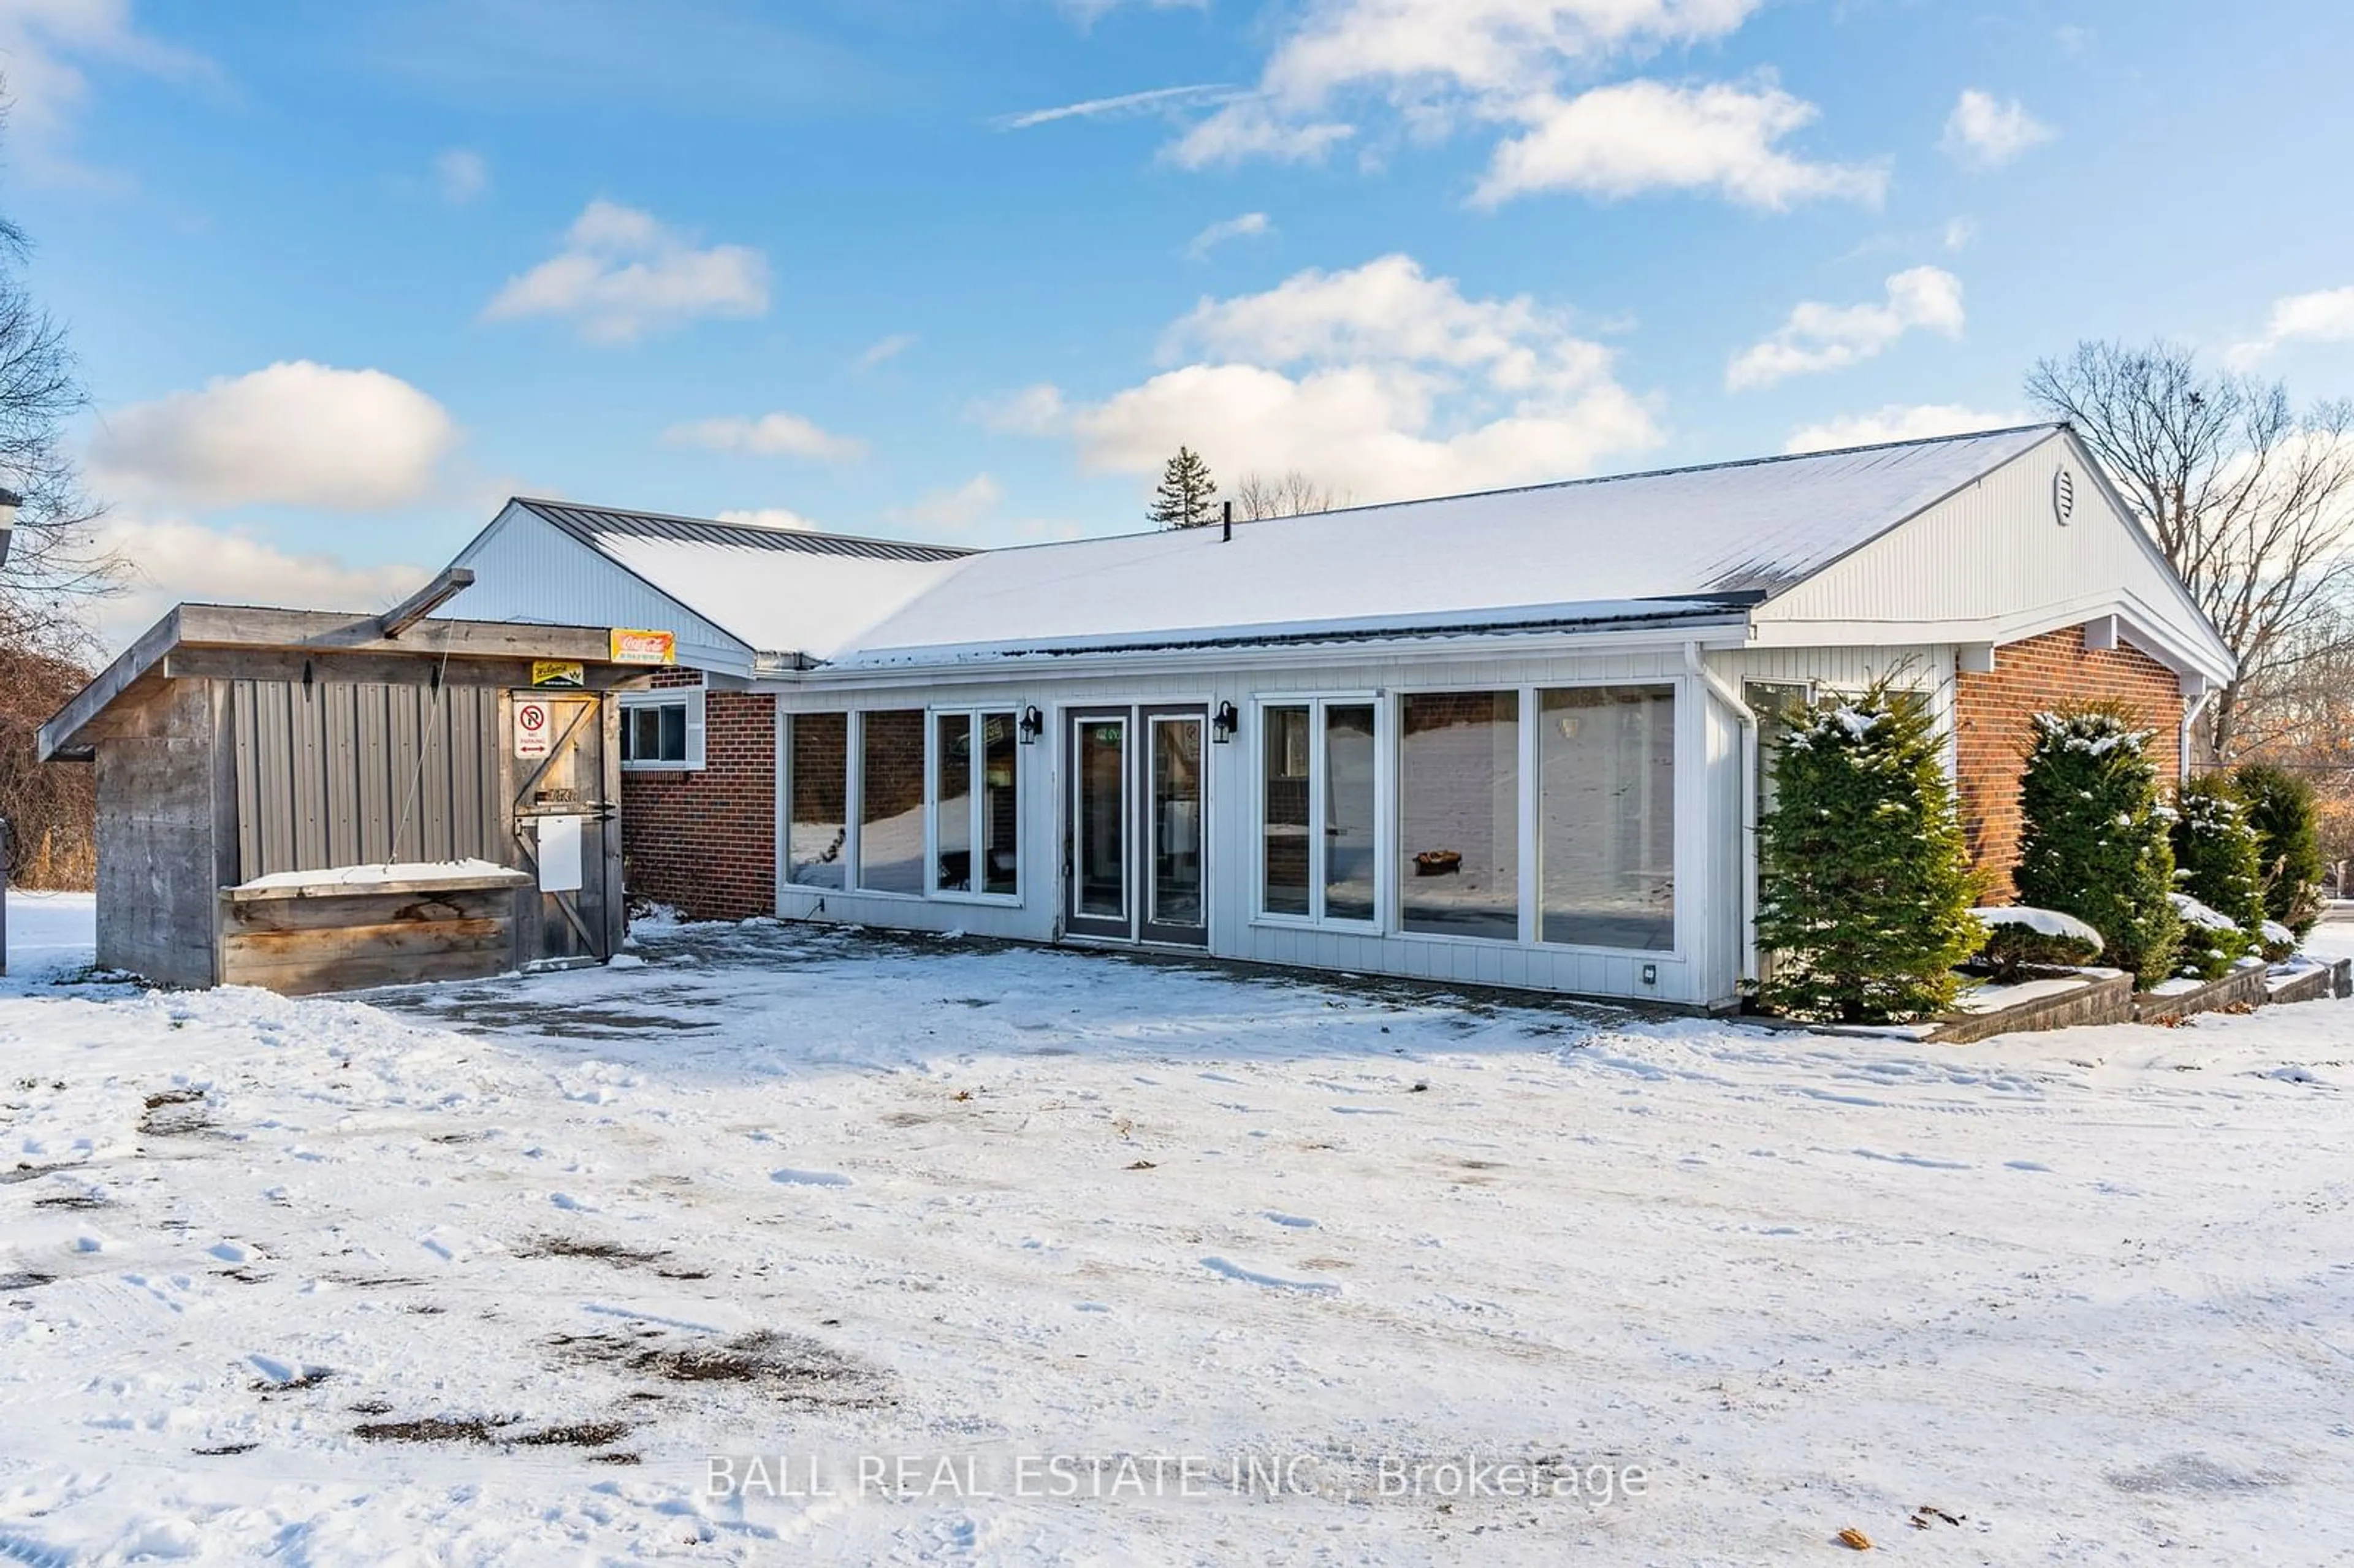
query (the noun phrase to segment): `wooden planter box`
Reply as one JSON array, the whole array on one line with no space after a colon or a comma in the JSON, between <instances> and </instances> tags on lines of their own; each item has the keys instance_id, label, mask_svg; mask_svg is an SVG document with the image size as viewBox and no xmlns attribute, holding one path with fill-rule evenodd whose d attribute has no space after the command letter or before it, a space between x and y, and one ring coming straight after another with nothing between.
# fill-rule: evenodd
<instances>
[{"instance_id":1,"label":"wooden planter box","mask_svg":"<svg viewBox=\"0 0 2354 1568\"><path fill-rule=\"evenodd\" d=\"M531 876L517 871L405 882L319 882L220 890L217 935L217 984L260 986L287 994L306 994L384 985L480 979L518 968L514 916L519 891L535 886Z\"/></svg>"}]
</instances>

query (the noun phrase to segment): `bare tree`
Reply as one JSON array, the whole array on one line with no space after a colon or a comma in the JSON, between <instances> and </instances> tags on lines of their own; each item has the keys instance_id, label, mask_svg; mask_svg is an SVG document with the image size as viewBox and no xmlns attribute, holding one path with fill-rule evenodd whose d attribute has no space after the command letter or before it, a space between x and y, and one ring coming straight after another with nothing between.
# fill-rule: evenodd
<instances>
[{"instance_id":1,"label":"bare tree","mask_svg":"<svg viewBox=\"0 0 2354 1568\"><path fill-rule=\"evenodd\" d=\"M2050 413L2070 421L2094 451L2233 653L2239 672L2210 705L2208 742L2214 757L2227 759L2244 749L2240 727L2245 708L2296 680L2302 665L2345 649L2354 630L2342 612L2354 574L2354 404L2327 401L2298 413L2281 383L2202 370L2190 349L2162 342L2142 348L2085 341L2068 358L2041 360L2028 377L2027 394Z\"/></svg>"},{"instance_id":2,"label":"bare tree","mask_svg":"<svg viewBox=\"0 0 2354 1568\"><path fill-rule=\"evenodd\" d=\"M1299 471L1292 470L1273 480L1255 472L1245 477L1236 487L1234 498L1237 516L1247 521L1321 513L1350 505L1349 494L1316 482Z\"/></svg>"}]
</instances>

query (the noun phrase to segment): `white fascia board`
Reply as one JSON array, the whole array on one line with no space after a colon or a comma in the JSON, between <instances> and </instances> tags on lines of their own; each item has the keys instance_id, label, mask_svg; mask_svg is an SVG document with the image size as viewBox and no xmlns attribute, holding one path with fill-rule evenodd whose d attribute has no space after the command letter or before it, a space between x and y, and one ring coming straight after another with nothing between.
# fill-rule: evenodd
<instances>
[{"instance_id":1,"label":"white fascia board","mask_svg":"<svg viewBox=\"0 0 2354 1568\"><path fill-rule=\"evenodd\" d=\"M1765 647L1853 646L1872 647L1945 643L2003 645L2105 618L2115 618L2119 636L2179 673L2198 675L2217 685L2229 681L2233 666L2227 653L2178 635L2166 618L2130 593L2091 595L2011 616L1936 621L1812 620L1759 618L1752 645Z\"/></svg>"},{"instance_id":2,"label":"white fascia board","mask_svg":"<svg viewBox=\"0 0 2354 1568\"><path fill-rule=\"evenodd\" d=\"M1653 652L1679 655L1686 645L1731 650L1748 645L1750 629L1744 618L1699 624L1690 622L1607 632L1416 638L1292 643L1274 647L1174 649L1149 653L1118 652L1008 658L972 663L851 669L762 670L755 673L753 690L810 692L888 690L1106 676L1210 675L1293 668L1408 662L1433 664L1491 662L1498 658Z\"/></svg>"}]
</instances>

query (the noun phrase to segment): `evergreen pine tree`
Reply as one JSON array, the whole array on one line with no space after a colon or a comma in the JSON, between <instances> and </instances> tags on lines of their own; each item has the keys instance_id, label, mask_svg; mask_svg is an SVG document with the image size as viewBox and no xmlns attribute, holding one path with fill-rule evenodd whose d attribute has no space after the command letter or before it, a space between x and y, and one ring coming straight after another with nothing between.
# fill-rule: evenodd
<instances>
[{"instance_id":1,"label":"evergreen pine tree","mask_svg":"<svg viewBox=\"0 0 2354 1568\"><path fill-rule=\"evenodd\" d=\"M2316 801L2310 782L2291 771L2266 764L2249 763L2234 770L2234 783L2257 839L2265 914L2304 938L2318 919L2324 904L2320 884L2323 867L2319 847Z\"/></svg>"},{"instance_id":2,"label":"evergreen pine tree","mask_svg":"<svg viewBox=\"0 0 2354 1568\"><path fill-rule=\"evenodd\" d=\"M2233 931L2185 928L2183 952L2186 967L2207 979L2221 978L2235 960L2258 948L2264 916L2257 839L2227 779L2212 775L2186 781L2178 790L2171 834L2177 889L2235 923Z\"/></svg>"},{"instance_id":3,"label":"evergreen pine tree","mask_svg":"<svg viewBox=\"0 0 2354 1568\"><path fill-rule=\"evenodd\" d=\"M1778 752L1776 806L1760 824L1761 898L1756 925L1759 948L1775 955L1771 975L1758 987L1761 1003L1790 1016L1853 1022L1908 1022L1949 1009L1958 986L1955 969L1979 949L1987 932L1970 914L1976 890L1941 739L1921 698L1877 682L1860 697L1823 699L1797 715Z\"/></svg>"},{"instance_id":4,"label":"evergreen pine tree","mask_svg":"<svg viewBox=\"0 0 2354 1568\"><path fill-rule=\"evenodd\" d=\"M1168 461L1148 512L1149 520L1161 525L1178 529L1204 526L1213 520L1212 508L1215 484L1204 460L1188 447L1182 447Z\"/></svg>"},{"instance_id":5,"label":"evergreen pine tree","mask_svg":"<svg viewBox=\"0 0 2354 1568\"><path fill-rule=\"evenodd\" d=\"M2105 945L2103 961L2133 971L2145 988L2168 977L2181 933L2172 898L2175 865L2169 834L2170 811L2161 803L2156 769L2145 752L2148 735L2122 707L2094 705L2062 712L2039 714L2021 783L2022 835L2015 880L2020 903L2076 916L2102 933Z\"/></svg>"}]
</instances>

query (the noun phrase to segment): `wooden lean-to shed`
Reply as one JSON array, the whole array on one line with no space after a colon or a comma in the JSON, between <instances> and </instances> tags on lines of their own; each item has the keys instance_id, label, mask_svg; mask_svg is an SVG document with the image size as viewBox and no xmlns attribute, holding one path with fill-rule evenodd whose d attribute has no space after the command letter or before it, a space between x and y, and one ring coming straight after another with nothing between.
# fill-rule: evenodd
<instances>
[{"instance_id":1,"label":"wooden lean-to shed","mask_svg":"<svg viewBox=\"0 0 2354 1568\"><path fill-rule=\"evenodd\" d=\"M591 628L426 619L471 576L458 571L384 616L187 604L170 611L39 731L40 758L96 767L98 807L97 962L170 985L254 984L300 993L607 961L623 938L617 689L642 683L662 641Z\"/></svg>"}]
</instances>

